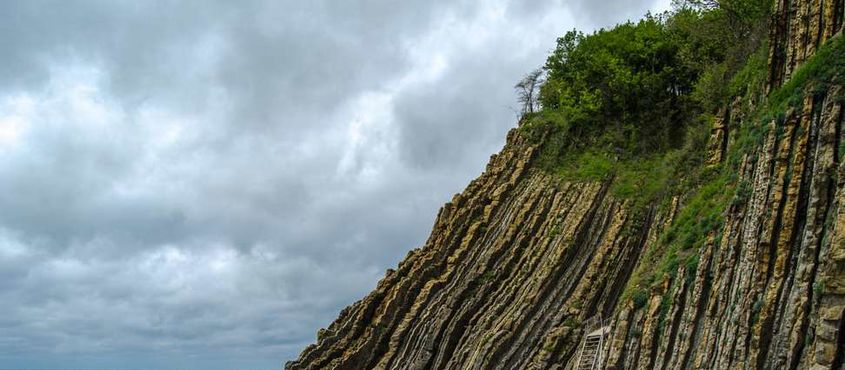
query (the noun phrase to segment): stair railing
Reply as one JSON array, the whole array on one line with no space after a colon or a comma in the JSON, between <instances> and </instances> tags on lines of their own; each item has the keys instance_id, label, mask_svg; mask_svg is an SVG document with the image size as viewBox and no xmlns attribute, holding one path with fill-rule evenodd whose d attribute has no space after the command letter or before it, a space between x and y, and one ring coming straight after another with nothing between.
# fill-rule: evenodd
<instances>
[{"instance_id":1,"label":"stair railing","mask_svg":"<svg viewBox=\"0 0 845 370\"><path fill-rule=\"evenodd\" d=\"M607 334L606 325L601 315L596 315L583 322L582 326L584 329L584 336L579 356L574 368L576 370L599 370L603 369L604 351L603 352L604 338ZM588 346L592 338L595 345ZM597 342L594 341L597 335ZM590 353L587 351L593 351Z\"/></svg>"}]
</instances>

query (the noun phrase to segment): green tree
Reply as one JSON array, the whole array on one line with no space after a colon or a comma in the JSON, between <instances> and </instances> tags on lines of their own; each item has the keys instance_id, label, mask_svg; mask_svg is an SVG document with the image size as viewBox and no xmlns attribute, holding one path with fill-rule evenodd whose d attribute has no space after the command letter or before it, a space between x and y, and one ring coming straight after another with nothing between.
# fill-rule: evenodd
<instances>
[{"instance_id":1,"label":"green tree","mask_svg":"<svg viewBox=\"0 0 845 370\"><path fill-rule=\"evenodd\" d=\"M637 23L624 23L610 30L602 30L588 36L576 31L569 32L558 40L557 47L547 61L548 80L541 89L540 100L544 108L561 111L569 122L572 137L587 145L607 145L618 151L640 152L657 150L675 144L672 140L688 118L689 95L697 77L697 72L679 61L681 47L677 38L672 36L665 22L660 18L650 16Z\"/></svg>"}]
</instances>

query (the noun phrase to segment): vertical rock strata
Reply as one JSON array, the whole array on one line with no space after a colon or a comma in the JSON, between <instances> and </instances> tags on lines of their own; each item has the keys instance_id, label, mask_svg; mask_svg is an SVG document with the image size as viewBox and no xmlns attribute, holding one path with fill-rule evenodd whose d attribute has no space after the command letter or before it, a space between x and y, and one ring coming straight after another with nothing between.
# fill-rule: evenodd
<instances>
[{"instance_id":1,"label":"vertical rock strata","mask_svg":"<svg viewBox=\"0 0 845 370\"><path fill-rule=\"evenodd\" d=\"M697 264L681 264L676 274L652 285L645 298L637 302L623 294L636 268L654 269L644 256L686 204L683 198L670 199L662 206L634 207L610 195L610 183L566 183L532 166L540 147L513 129L502 152L492 157L484 173L439 211L431 235L423 247L411 251L395 270L389 270L373 292L344 311L287 369L572 369L587 318L602 315L611 327L604 353L607 368L626 369L839 369L845 362L845 177L842 105L845 91L836 85L807 94L801 103L772 122L753 122L740 115L742 100L721 111L714 125L707 161L710 166L725 161L735 132L745 124L767 127L757 145L736 158L738 183L749 185L747 195L725 207L723 227L701 243ZM781 0L777 5L770 38L769 88L780 86L824 42L842 31L844 0Z\"/></svg>"},{"instance_id":2,"label":"vertical rock strata","mask_svg":"<svg viewBox=\"0 0 845 370\"><path fill-rule=\"evenodd\" d=\"M777 87L790 78L794 71L807 59L813 55L820 45L842 30L845 11L845 0L777 0L770 30L769 42L770 46L769 61L769 87Z\"/></svg>"},{"instance_id":3,"label":"vertical rock strata","mask_svg":"<svg viewBox=\"0 0 845 370\"><path fill-rule=\"evenodd\" d=\"M395 271L389 271L373 293L343 311L337 321L321 333L317 344L306 349L298 361L289 364L288 369L322 369L529 368L546 368L571 356L580 335L579 323L599 310L611 314L650 231L654 210L629 215L624 203L609 198L606 185L595 183L560 183L547 174L529 167L538 148L527 143L516 131L512 131L502 152L491 159L486 171L440 211L429 239L423 248L412 251Z\"/></svg>"}]
</instances>

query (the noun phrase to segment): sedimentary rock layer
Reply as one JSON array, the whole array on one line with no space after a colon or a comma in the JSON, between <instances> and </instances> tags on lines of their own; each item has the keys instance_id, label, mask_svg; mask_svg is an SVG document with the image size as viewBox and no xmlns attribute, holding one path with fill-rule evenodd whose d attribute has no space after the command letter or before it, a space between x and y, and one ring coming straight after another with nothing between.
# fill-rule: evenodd
<instances>
[{"instance_id":1,"label":"sedimentary rock layer","mask_svg":"<svg viewBox=\"0 0 845 370\"><path fill-rule=\"evenodd\" d=\"M543 368L572 354L575 342L567 339L579 334L578 322L597 311L612 312L643 245L652 235L649 226L666 219L650 209L642 214L628 214L626 205L608 197L606 183L558 183L552 176L528 167L537 148L527 143L516 131L511 131L506 148L491 160L486 172L441 209L428 242L423 248L411 252L395 271L390 270L375 291L343 312L332 326L321 332L319 342L305 351L299 361L288 365L288 369L369 368L411 369L432 368Z\"/></svg>"},{"instance_id":2,"label":"sedimentary rock layer","mask_svg":"<svg viewBox=\"0 0 845 370\"><path fill-rule=\"evenodd\" d=\"M286 364L286 369L572 369L589 318L604 317L610 329L603 355L607 369L839 369L845 359L845 188L843 88L835 85L807 91L802 102L776 119L761 121L743 116L756 102L739 99L721 111L715 123L707 162L712 166L725 161L739 131L750 124L764 129L762 138L748 150L737 152L736 182L745 185L748 193L728 203L722 212L723 226L700 241L697 264L681 264L674 275L665 275L639 302L622 294L636 270L649 270L647 254L687 204L686 195L663 200L662 206L635 207L610 195L611 182L567 183L533 166L540 145L513 129L502 152L492 157L484 173L440 210L426 245L410 252L396 270L389 270L373 292L344 310L330 327L319 332L317 343L305 349L298 360ZM772 24L769 88L780 86L824 42L842 30L843 0L780 0Z\"/></svg>"},{"instance_id":3,"label":"sedimentary rock layer","mask_svg":"<svg viewBox=\"0 0 845 370\"><path fill-rule=\"evenodd\" d=\"M740 181L750 184L752 191L747 199L731 204L725 212L725 222L719 236L712 235L702 249L696 271L688 271L681 265L676 277L654 290L644 309L632 311L630 303L618 311L613 328L613 343L607 354L610 364L623 368L708 368L713 369L746 368L754 369L837 368L843 357L839 328L845 303L842 263L834 257L845 252L845 211L841 211L845 194L845 166L841 165L839 144L842 140L841 88L835 87L826 93L805 98L801 108L789 112L782 122L771 122L763 144L741 158Z\"/></svg>"},{"instance_id":4,"label":"sedimentary rock layer","mask_svg":"<svg viewBox=\"0 0 845 370\"><path fill-rule=\"evenodd\" d=\"M842 30L845 13L845 0L777 0L770 30L769 83L774 87L781 85L783 81L789 79L794 71L807 59L813 55L820 45Z\"/></svg>"}]
</instances>

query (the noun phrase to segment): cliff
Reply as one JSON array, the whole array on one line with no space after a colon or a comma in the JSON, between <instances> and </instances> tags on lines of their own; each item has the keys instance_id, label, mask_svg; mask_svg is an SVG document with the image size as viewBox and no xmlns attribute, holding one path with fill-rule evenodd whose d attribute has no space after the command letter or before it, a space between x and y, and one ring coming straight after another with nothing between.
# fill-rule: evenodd
<instances>
[{"instance_id":1,"label":"cliff","mask_svg":"<svg viewBox=\"0 0 845 370\"><path fill-rule=\"evenodd\" d=\"M491 159L484 173L440 210L426 245L410 252L396 270L389 270L373 292L345 310L287 369L574 369L581 352L588 323L601 316L608 329L601 355L606 369L731 369L839 369L845 359L845 189L845 133L842 109L845 93L835 77L813 78L815 70L842 58L841 49L825 50L825 44L839 43L845 7L842 0L781 0L777 5L769 37L769 58L766 91L740 98L721 110L713 125L708 163L731 170L687 194L678 194L641 208L610 193L611 182L567 182L535 166L542 141L529 140L521 130L510 131L505 148ZM689 248L671 248L668 239L690 237ZM703 231L683 233L685 225ZM826 59L813 61L816 54L826 53ZM702 210L714 208L716 218Z\"/></svg>"}]
</instances>

